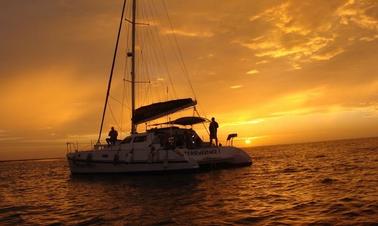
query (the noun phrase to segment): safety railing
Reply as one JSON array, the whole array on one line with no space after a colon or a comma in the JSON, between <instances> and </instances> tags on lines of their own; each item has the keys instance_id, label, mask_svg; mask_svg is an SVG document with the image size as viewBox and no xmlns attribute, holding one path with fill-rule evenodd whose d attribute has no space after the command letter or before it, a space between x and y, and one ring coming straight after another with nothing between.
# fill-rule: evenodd
<instances>
[{"instance_id":1,"label":"safety railing","mask_svg":"<svg viewBox=\"0 0 378 226\"><path fill-rule=\"evenodd\" d=\"M82 151L86 149L87 149L87 150L92 148L93 147L93 143L92 142L90 143L85 143L71 142L67 142L66 145L66 152L69 153L75 152Z\"/></svg>"}]
</instances>

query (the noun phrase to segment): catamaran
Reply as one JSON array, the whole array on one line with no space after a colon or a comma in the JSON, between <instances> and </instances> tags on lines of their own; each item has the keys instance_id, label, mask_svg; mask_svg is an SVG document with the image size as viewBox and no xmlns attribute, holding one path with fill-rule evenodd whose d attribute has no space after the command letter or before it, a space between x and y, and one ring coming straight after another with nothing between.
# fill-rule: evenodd
<instances>
[{"instance_id":1,"label":"catamaran","mask_svg":"<svg viewBox=\"0 0 378 226\"><path fill-rule=\"evenodd\" d=\"M146 173L176 171L190 171L209 166L213 167L222 166L247 166L252 164L251 157L241 149L233 146L232 140L237 134L230 134L227 138L229 145L219 146L203 141L193 128L193 125L210 121L200 116L196 110L197 100L190 98L184 98L158 102L136 108L135 101L136 97L135 86L137 82L136 77L136 26L137 0L132 0L131 9L131 20L124 19L126 0L124 0L110 76L107 90L98 139L97 143L89 150L81 150L72 143L67 143L67 159L72 174L115 173ZM131 78L131 130L128 136L111 144L101 144L101 136L110 94L110 90L122 26L125 20L131 24L131 51L127 53L127 57L131 58L131 68L130 72ZM154 124L142 131L138 131L138 125L147 123L187 109L193 109L198 115L180 117L174 120L167 117L166 121Z\"/></svg>"}]
</instances>

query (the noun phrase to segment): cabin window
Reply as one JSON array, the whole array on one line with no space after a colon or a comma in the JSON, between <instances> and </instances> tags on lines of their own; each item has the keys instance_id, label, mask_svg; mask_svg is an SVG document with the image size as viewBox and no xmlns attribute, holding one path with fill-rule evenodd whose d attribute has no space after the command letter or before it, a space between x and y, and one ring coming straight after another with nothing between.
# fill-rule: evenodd
<instances>
[{"instance_id":1,"label":"cabin window","mask_svg":"<svg viewBox=\"0 0 378 226\"><path fill-rule=\"evenodd\" d=\"M102 156L103 158L107 158L109 156L107 154L103 154Z\"/></svg>"},{"instance_id":2,"label":"cabin window","mask_svg":"<svg viewBox=\"0 0 378 226\"><path fill-rule=\"evenodd\" d=\"M147 140L147 136L138 136L134 138L134 143L145 142Z\"/></svg>"},{"instance_id":3,"label":"cabin window","mask_svg":"<svg viewBox=\"0 0 378 226\"><path fill-rule=\"evenodd\" d=\"M126 137L122 142L123 143L131 143L132 139L132 137L130 136Z\"/></svg>"}]
</instances>

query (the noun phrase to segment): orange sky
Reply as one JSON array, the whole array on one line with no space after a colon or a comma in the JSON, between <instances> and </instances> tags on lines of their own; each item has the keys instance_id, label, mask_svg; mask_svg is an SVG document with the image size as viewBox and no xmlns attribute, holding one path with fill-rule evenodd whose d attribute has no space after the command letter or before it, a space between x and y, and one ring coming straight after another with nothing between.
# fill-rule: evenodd
<instances>
[{"instance_id":1,"label":"orange sky","mask_svg":"<svg viewBox=\"0 0 378 226\"><path fill-rule=\"evenodd\" d=\"M198 110L207 117L214 116L220 124L219 135L223 143L227 133L238 132L239 136L235 143L239 146L263 145L361 137L378 136L378 1L364 1L324 0L320 1L236 0L231 1L203 0L183 1L177 0L139 0L138 21L150 24L138 27L138 79L151 83L138 85L138 106L153 101L159 101L167 98L193 96L180 63L179 52L175 45L177 40L199 104ZM109 73L122 1L86 0L34 1L8 1L0 4L0 103L1 107L0 128L0 159L13 159L64 156L66 141L89 142L96 139ZM124 132L129 130L129 94L127 90L123 114L119 103L122 98L122 77L126 68L124 54L127 44L121 44L110 104L113 116L109 112L105 124L105 133L111 125ZM203 128L199 126L199 133L206 138ZM121 40L126 41L126 25ZM169 22L165 7L168 11L173 28Z\"/></svg>"}]
</instances>

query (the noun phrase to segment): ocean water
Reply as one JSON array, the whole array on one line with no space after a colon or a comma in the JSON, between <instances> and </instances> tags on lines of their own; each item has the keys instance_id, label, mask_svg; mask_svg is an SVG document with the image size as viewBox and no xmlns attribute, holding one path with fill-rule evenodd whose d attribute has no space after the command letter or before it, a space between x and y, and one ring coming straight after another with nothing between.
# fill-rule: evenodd
<instances>
[{"instance_id":1,"label":"ocean water","mask_svg":"<svg viewBox=\"0 0 378 226\"><path fill-rule=\"evenodd\" d=\"M254 161L253 166L233 169L214 170L196 173L157 175L71 176L65 160L6 162L0 163L0 225L170 225L378 225L378 138L262 147L246 149Z\"/></svg>"}]
</instances>

